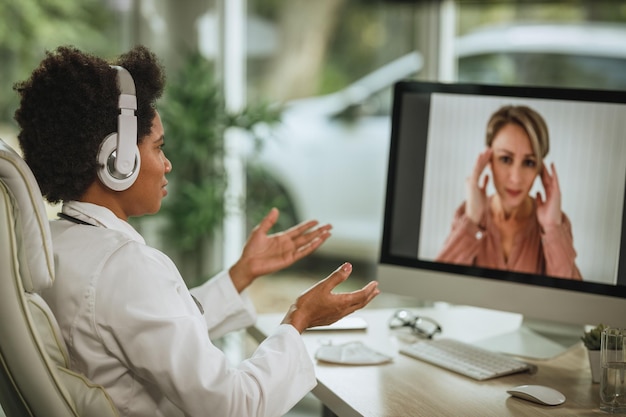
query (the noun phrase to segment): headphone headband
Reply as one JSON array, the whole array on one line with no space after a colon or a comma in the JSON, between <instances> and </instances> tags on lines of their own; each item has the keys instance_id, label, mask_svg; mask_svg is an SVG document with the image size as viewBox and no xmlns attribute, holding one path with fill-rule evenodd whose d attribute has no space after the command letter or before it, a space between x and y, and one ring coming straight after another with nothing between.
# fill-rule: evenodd
<instances>
[{"instance_id":1,"label":"headphone headband","mask_svg":"<svg viewBox=\"0 0 626 417\"><path fill-rule=\"evenodd\" d=\"M117 80L121 93L119 97L118 104L120 111L118 118L118 124L117 147L115 162L115 171L122 176L127 176L131 174L134 168L135 162L135 152L137 137L137 122L135 112L137 109L137 105L134 80L128 71L120 66L112 66L117 72ZM134 140L129 139L134 138Z\"/></svg>"}]
</instances>

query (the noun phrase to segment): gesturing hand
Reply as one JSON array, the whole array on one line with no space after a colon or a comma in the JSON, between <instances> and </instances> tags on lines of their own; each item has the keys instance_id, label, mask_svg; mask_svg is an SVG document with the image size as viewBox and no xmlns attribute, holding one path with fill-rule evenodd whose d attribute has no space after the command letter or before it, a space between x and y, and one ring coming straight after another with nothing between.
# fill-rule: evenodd
<instances>
[{"instance_id":1,"label":"gesturing hand","mask_svg":"<svg viewBox=\"0 0 626 417\"><path fill-rule=\"evenodd\" d=\"M230 275L237 290L241 291L259 276L275 272L289 266L312 253L330 236L331 225L317 226L318 222L314 220L303 222L285 231L268 235L269 231L276 222L279 215L278 209L273 208L259 224L252 231L244 247L241 257L230 269Z\"/></svg>"},{"instance_id":2,"label":"gesturing hand","mask_svg":"<svg viewBox=\"0 0 626 417\"><path fill-rule=\"evenodd\" d=\"M365 306L380 292L376 281L372 281L359 290L351 292L337 293L332 292L335 287L348 278L352 271L352 267L350 263L345 263L326 278L320 281L301 295L291 307L281 323L291 324L301 333L309 327L328 325Z\"/></svg>"},{"instance_id":3,"label":"gesturing hand","mask_svg":"<svg viewBox=\"0 0 626 417\"><path fill-rule=\"evenodd\" d=\"M479 184L479 180L482 173L488 164L491 158L493 152L491 148L487 148L486 150L480 153L477 159L471 175L466 180L466 216L476 224L479 224L480 220L487 205L487 200L486 189L489 178L487 174L483 179L482 184Z\"/></svg>"},{"instance_id":4,"label":"gesturing hand","mask_svg":"<svg viewBox=\"0 0 626 417\"><path fill-rule=\"evenodd\" d=\"M552 175L544 164L540 176L545 192L545 201L539 192L537 192L536 203L537 201L537 218L539 223L544 231L552 227L560 225L562 220L561 205L561 193L557 173L553 162L550 165Z\"/></svg>"}]
</instances>

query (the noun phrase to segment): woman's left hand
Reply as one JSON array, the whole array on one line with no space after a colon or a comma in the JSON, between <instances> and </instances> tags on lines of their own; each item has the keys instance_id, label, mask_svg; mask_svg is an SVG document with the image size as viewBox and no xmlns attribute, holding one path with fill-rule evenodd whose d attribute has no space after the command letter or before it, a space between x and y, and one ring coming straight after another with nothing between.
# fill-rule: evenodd
<instances>
[{"instance_id":1,"label":"woman's left hand","mask_svg":"<svg viewBox=\"0 0 626 417\"><path fill-rule=\"evenodd\" d=\"M537 218L544 232L552 227L558 226L562 223L561 200L561 195L558 178L554 163L551 163L550 166L552 173L549 172L547 167L544 165L541 172L541 179L545 193L545 201L539 192L537 194Z\"/></svg>"},{"instance_id":2,"label":"woman's left hand","mask_svg":"<svg viewBox=\"0 0 626 417\"><path fill-rule=\"evenodd\" d=\"M236 288L240 292L253 282L258 277L284 269L315 251L330 235L331 224L317 227L318 221L312 220L303 222L284 231L272 234L268 234L278 219L279 213L278 209L273 208L259 224L252 231L244 247L241 257L230 269L230 275Z\"/></svg>"}]
</instances>

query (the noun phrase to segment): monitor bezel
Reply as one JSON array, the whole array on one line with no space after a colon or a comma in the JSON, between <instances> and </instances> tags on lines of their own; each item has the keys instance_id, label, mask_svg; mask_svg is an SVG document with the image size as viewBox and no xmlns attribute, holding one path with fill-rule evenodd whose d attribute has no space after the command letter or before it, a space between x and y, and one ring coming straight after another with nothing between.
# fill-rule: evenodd
<instances>
[{"instance_id":1,"label":"monitor bezel","mask_svg":"<svg viewBox=\"0 0 626 417\"><path fill-rule=\"evenodd\" d=\"M505 300L485 300L484 291L490 292L492 288L501 295L502 291L515 290L517 298L536 298L542 290L548 303L552 296L567 297L573 305L592 301L592 305L581 305L580 308L602 308L609 303L626 314L626 286L584 281L577 281L516 272L441 263L393 253L391 246L395 196L396 169L402 110L403 94L425 94L442 93L525 98L539 98L576 101L626 104L626 96L623 92L603 90L508 86L477 84L457 84L405 80L395 83L394 90L387 185L379 266L379 277L383 289L400 294L407 294L407 287L416 285L412 281L416 272L420 272L421 287L418 294L410 294L435 301L447 301L517 312L539 318L547 318L572 323L579 323L580 319L567 316L572 313L570 307L561 315L555 315L549 310L537 312L511 303ZM622 215L622 226L616 282L624 282L626 271L626 191ZM438 286L459 286L458 291L442 291ZM483 294L473 294L477 287Z\"/></svg>"}]
</instances>

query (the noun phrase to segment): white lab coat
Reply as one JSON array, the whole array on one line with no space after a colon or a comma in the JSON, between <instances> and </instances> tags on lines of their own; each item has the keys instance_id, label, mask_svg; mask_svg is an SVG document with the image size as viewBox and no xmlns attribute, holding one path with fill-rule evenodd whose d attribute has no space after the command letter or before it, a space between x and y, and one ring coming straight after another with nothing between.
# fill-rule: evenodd
<instances>
[{"instance_id":1,"label":"white lab coat","mask_svg":"<svg viewBox=\"0 0 626 417\"><path fill-rule=\"evenodd\" d=\"M203 316L173 262L161 252L146 245L142 237L126 222L119 219L109 209L88 203L70 202L63 206L63 213L96 226L76 224L66 220L51 221L57 281L43 295L57 318L70 353L72 368L105 387L123 416L143 417L170 416L218 417L281 416L316 385L313 364L297 331L291 325L282 325L262 343L253 355L236 367L229 366L228 359L211 342L209 335L214 339L229 331L250 325L255 319L254 309L247 298L237 293L227 272L222 272L192 292L205 310Z\"/></svg>"}]
</instances>

